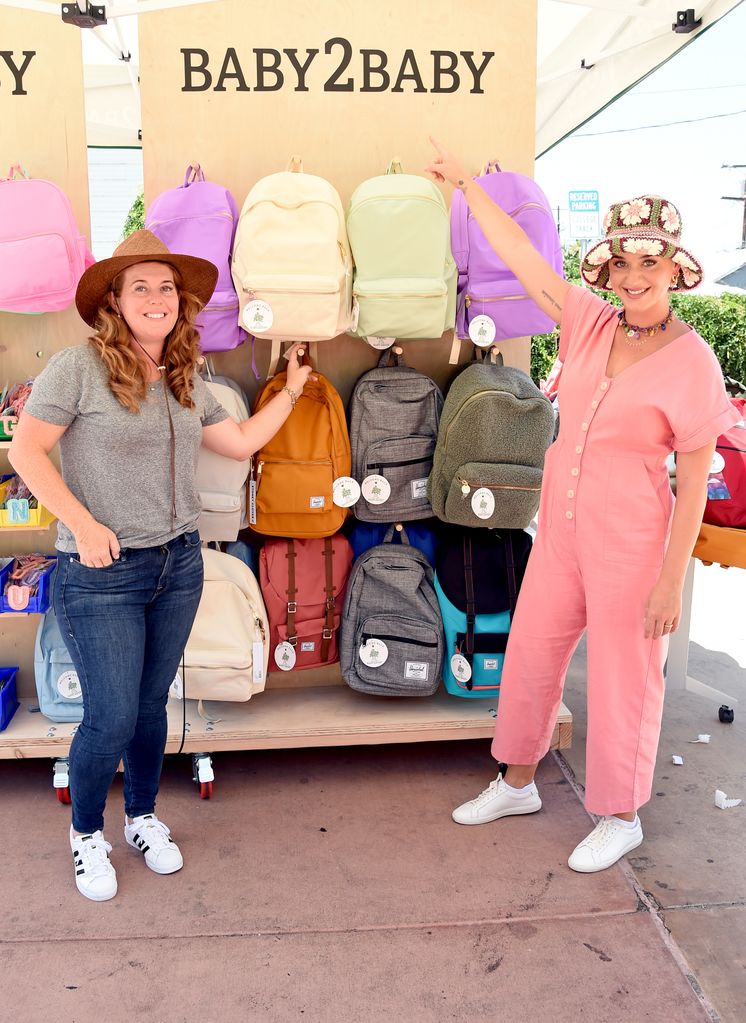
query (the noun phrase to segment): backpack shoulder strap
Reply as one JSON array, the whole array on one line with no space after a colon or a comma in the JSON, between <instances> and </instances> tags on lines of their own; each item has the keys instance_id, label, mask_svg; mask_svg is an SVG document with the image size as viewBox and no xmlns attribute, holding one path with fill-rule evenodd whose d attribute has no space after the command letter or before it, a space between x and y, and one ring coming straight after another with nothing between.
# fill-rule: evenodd
<instances>
[{"instance_id":1,"label":"backpack shoulder strap","mask_svg":"<svg viewBox=\"0 0 746 1023\"><path fill-rule=\"evenodd\" d=\"M509 598L509 605L511 621L515 612L517 601L517 586L515 566L515 555L513 543L513 534L509 533L504 539L506 563L506 569Z\"/></svg>"},{"instance_id":2,"label":"backpack shoulder strap","mask_svg":"<svg viewBox=\"0 0 746 1023\"><path fill-rule=\"evenodd\" d=\"M473 575L471 538L465 534L462 539L463 547L463 558L466 601L466 626L465 649L460 651L470 665L472 664L474 649L474 633L476 614L476 606ZM473 685L471 677L466 684L468 689L472 689Z\"/></svg>"},{"instance_id":3,"label":"backpack shoulder strap","mask_svg":"<svg viewBox=\"0 0 746 1023\"><path fill-rule=\"evenodd\" d=\"M286 555L288 566L287 605L287 625L288 641L294 648L297 643L297 635L295 619L297 609L296 596L297 595L296 584L295 565L296 553L293 539L287 540L287 550Z\"/></svg>"},{"instance_id":4,"label":"backpack shoulder strap","mask_svg":"<svg viewBox=\"0 0 746 1023\"><path fill-rule=\"evenodd\" d=\"M451 242L452 254L458 268L458 287L459 293L466 284L469 252L468 229L468 220L469 210L468 205L462 193L457 189L453 196L451 224Z\"/></svg>"},{"instance_id":5,"label":"backpack shoulder strap","mask_svg":"<svg viewBox=\"0 0 746 1023\"><path fill-rule=\"evenodd\" d=\"M335 594L334 596L333 565L334 550L331 538L327 537L324 541L324 547L323 554L325 566L325 591L326 595L325 608L325 620L322 632L321 657L322 661L327 661L329 652L329 645L333 636L334 628Z\"/></svg>"}]
</instances>

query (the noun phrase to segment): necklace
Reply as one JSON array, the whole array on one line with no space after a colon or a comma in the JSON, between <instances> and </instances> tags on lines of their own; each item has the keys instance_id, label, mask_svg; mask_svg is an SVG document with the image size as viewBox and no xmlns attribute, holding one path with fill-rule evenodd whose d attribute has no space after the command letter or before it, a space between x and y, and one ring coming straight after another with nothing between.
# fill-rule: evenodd
<instances>
[{"instance_id":1,"label":"necklace","mask_svg":"<svg viewBox=\"0 0 746 1023\"><path fill-rule=\"evenodd\" d=\"M158 364L136 338L131 334L133 339L153 365L159 370L163 386L169 424L170 446L171 503L171 524L173 529L176 521L176 492L175 469L175 431L169 401L169 388L165 374L166 366ZM151 386L151 390L156 389Z\"/></svg>"},{"instance_id":2,"label":"necklace","mask_svg":"<svg viewBox=\"0 0 746 1023\"><path fill-rule=\"evenodd\" d=\"M632 347L639 347L647 342L650 338L654 336L660 331L665 331L673 318L673 309L669 306L667 316L660 323L649 326L637 326L628 323L625 311L621 310L618 314L620 324L625 336L625 342Z\"/></svg>"}]
</instances>

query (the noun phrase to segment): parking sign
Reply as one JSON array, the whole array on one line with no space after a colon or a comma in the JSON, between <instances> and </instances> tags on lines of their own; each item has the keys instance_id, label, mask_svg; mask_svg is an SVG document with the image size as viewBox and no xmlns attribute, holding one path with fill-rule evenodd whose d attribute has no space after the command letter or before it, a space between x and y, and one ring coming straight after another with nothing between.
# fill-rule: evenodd
<instances>
[{"instance_id":1,"label":"parking sign","mask_svg":"<svg viewBox=\"0 0 746 1023\"><path fill-rule=\"evenodd\" d=\"M600 235L599 210L599 194L597 190L571 190L569 194L569 234L573 240L595 239Z\"/></svg>"}]
</instances>

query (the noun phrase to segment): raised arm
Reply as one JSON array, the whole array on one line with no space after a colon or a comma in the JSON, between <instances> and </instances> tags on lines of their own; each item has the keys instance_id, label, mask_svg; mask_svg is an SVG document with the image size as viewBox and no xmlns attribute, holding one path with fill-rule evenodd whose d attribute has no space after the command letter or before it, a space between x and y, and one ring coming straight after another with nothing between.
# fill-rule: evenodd
<instances>
[{"instance_id":1,"label":"raised arm","mask_svg":"<svg viewBox=\"0 0 746 1023\"><path fill-rule=\"evenodd\" d=\"M431 137L437 155L425 170L440 182L447 181L462 191L472 213L494 251L508 266L521 283L529 296L545 313L557 322L561 322L562 311L570 285L558 274L534 247L526 234L487 194L471 177L456 158Z\"/></svg>"}]
</instances>

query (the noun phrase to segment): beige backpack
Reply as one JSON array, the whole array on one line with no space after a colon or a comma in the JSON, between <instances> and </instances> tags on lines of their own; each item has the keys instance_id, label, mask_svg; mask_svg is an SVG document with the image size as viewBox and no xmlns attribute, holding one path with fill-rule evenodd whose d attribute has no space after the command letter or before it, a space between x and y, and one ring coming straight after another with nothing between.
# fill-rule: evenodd
<instances>
[{"instance_id":1,"label":"beige backpack","mask_svg":"<svg viewBox=\"0 0 746 1023\"><path fill-rule=\"evenodd\" d=\"M199 450L196 477L196 484L202 507L198 527L202 541L235 541L240 529L247 525L246 514L246 483L251 465L251 458L240 461L220 455L202 446ZM249 418L246 402L237 385L222 376L205 381L208 388L234 420L239 423Z\"/></svg>"},{"instance_id":2,"label":"beige backpack","mask_svg":"<svg viewBox=\"0 0 746 1023\"><path fill-rule=\"evenodd\" d=\"M269 655L269 625L258 582L249 568L235 556L203 547L205 579L203 592L184 656L184 690L187 699L240 702L247 701L265 687Z\"/></svg>"},{"instance_id":3,"label":"beige backpack","mask_svg":"<svg viewBox=\"0 0 746 1023\"><path fill-rule=\"evenodd\" d=\"M352 260L346 232L344 212L337 191L323 178L303 173L301 159L292 157L287 171L266 176L258 181L248 194L241 211L233 248L232 275L239 298L239 323L252 334L276 341L327 341L351 329Z\"/></svg>"}]
</instances>

